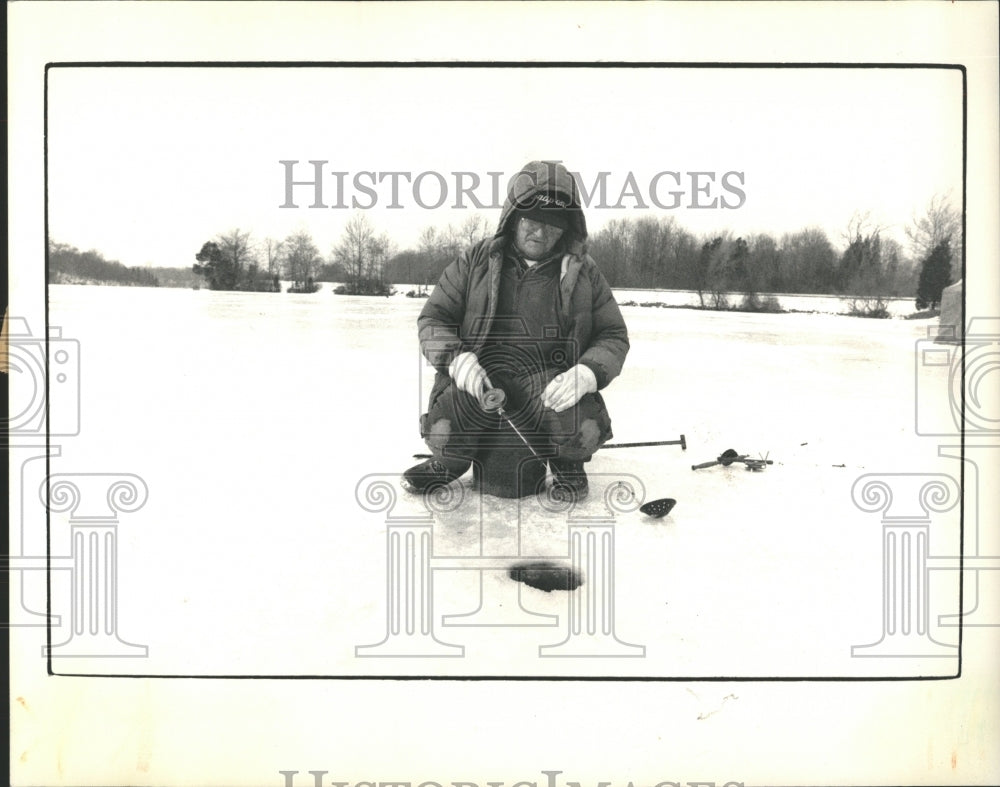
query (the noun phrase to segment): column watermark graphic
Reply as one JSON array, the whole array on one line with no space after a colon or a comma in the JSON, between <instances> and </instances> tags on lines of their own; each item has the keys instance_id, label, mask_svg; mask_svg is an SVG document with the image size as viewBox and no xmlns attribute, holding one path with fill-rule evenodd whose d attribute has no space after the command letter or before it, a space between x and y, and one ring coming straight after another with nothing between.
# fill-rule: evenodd
<instances>
[{"instance_id":1,"label":"column watermark graphic","mask_svg":"<svg viewBox=\"0 0 1000 787\"><path fill-rule=\"evenodd\" d=\"M49 556L50 565L68 569L71 573L70 634L68 639L43 650L46 656L101 658L144 657L148 656L148 646L129 643L121 639L118 632L118 523L120 514L137 512L148 500L148 487L138 475L123 473L61 473L50 476L40 490L40 496L51 514L67 514L70 526L71 554L67 556Z\"/></svg>"},{"instance_id":2,"label":"column watermark graphic","mask_svg":"<svg viewBox=\"0 0 1000 787\"><path fill-rule=\"evenodd\" d=\"M512 518L514 549L492 548L483 537L484 520L481 495L469 493L460 483L435 487L402 506L397 490L398 474L370 474L359 479L355 495L362 510L383 515L386 528L386 634L380 642L355 647L356 658L465 658L466 646L448 641L441 628L469 627L510 629L562 627L563 640L538 645L538 658L602 657L606 658L645 657L645 647L620 640L616 630L615 576L615 516L637 510L644 500L645 490L639 478L625 474L590 474L591 483L604 489L599 499L582 505L553 496L549 488L541 484L534 494L510 502L518 509ZM562 622L557 615L537 613L523 607L522 583L513 580L514 573L534 570L567 580L562 586L569 594L568 612ZM565 516L566 548L547 555L522 554L520 533L526 509ZM438 611L434 593L434 573L443 571L475 572L478 579L479 596L476 609L471 613L443 614ZM434 526L447 516L464 518L477 515L480 530L477 554L437 554L434 548ZM506 575L506 581L484 582L486 573Z\"/></svg>"},{"instance_id":3,"label":"column watermark graphic","mask_svg":"<svg viewBox=\"0 0 1000 787\"><path fill-rule=\"evenodd\" d=\"M953 478L942 474L865 474L856 481L852 490L853 503L862 511L882 514L882 636L876 643L852 647L852 656L887 656L899 658L957 656L957 646L940 643L934 639L929 627L929 535L932 513L946 513L958 505L961 487Z\"/></svg>"},{"instance_id":4,"label":"column watermark graphic","mask_svg":"<svg viewBox=\"0 0 1000 787\"><path fill-rule=\"evenodd\" d=\"M912 658L959 657L959 647L934 638L957 626L1000 627L1000 593L996 593L1000 559L1000 544L989 521L983 498L990 486L980 467L995 467L1000 451L1000 317L972 318L963 332L959 325L917 342L915 357L915 432L929 439L949 438L949 442L937 445L937 456L963 462L958 474L908 473L866 474L858 478L852 489L852 502L864 512L882 514L882 634L877 642L851 647L852 657ZM932 572L944 574L961 571L963 608L931 618ZM954 511L962 504L963 551L947 554L931 552L931 525L944 514Z\"/></svg>"},{"instance_id":5,"label":"column watermark graphic","mask_svg":"<svg viewBox=\"0 0 1000 787\"><path fill-rule=\"evenodd\" d=\"M5 628L46 628L64 640L41 647L43 658L147 658L149 647L127 642L119 636L118 602L119 598L118 526L122 514L136 513L148 500L147 482L133 473L84 473L48 472L49 461L62 456L63 443L81 434L81 342L63 336L61 327L50 327L46 335L34 335L24 318L7 317L8 340L1 363L13 395L3 434L11 461L10 512L16 520L10 529L9 552L3 560L12 596ZM68 544L63 546L51 538L53 518L69 524ZM66 597L48 596L49 590L68 585ZM68 583L51 581L56 577L68 578Z\"/></svg>"}]
</instances>

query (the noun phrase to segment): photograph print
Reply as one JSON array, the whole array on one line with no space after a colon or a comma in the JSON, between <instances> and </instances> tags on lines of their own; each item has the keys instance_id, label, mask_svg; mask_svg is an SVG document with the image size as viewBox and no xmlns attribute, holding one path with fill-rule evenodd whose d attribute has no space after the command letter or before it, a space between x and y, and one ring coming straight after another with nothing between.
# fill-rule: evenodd
<instances>
[{"instance_id":1,"label":"photograph print","mask_svg":"<svg viewBox=\"0 0 1000 787\"><path fill-rule=\"evenodd\" d=\"M46 80L46 313L69 373L49 390L51 459L24 465L23 504L46 519L52 560L91 572L52 571L47 659L52 673L125 676L490 678L678 681L951 677L958 672L962 539L979 538L978 512L961 507L963 406L987 435L996 433L990 405L965 397L958 350L965 330L965 70L942 66L395 63L391 65L112 63L51 63ZM37 573L20 586L25 610L45 611L46 579ZM26 528L24 549L46 550L45 528ZM10 326L36 336L44 325Z\"/></svg>"}]
</instances>

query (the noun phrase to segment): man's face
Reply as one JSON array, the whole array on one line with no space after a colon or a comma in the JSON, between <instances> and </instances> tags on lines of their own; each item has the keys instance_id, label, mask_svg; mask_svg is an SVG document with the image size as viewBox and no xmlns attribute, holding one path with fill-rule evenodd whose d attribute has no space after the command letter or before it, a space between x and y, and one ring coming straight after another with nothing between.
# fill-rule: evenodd
<instances>
[{"instance_id":1,"label":"man's face","mask_svg":"<svg viewBox=\"0 0 1000 787\"><path fill-rule=\"evenodd\" d=\"M549 253L561 237L564 231L560 228L530 219L522 216L517 223L515 241L518 251L527 258L537 260Z\"/></svg>"}]
</instances>

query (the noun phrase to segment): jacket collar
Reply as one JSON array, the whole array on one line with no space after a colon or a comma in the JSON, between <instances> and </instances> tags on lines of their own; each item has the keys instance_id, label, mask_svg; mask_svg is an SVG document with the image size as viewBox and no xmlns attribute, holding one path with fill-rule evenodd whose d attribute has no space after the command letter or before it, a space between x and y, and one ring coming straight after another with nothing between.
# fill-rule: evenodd
<instances>
[{"instance_id":1,"label":"jacket collar","mask_svg":"<svg viewBox=\"0 0 1000 787\"><path fill-rule=\"evenodd\" d=\"M505 249L504 238L498 237L493 239L490 245L488 264L489 294L487 304L486 326L491 326L495 317L499 293L499 287ZM562 256L560 271L561 316L568 321L570 316L572 295L583 264L582 255L573 251L569 251Z\"/></svg>"},{"instance_id":2,"label":"jacket collar","mask_svg":"<svg viewBox=\"0 0 1000 787\"><path fill-rule=\"evenodd\" d=\"M567 253L563 257L561 265L560 284L562 315L568 321L570 314L572 293L575 287L583 262L579 255Z\"/></svg>"}]
</instances>

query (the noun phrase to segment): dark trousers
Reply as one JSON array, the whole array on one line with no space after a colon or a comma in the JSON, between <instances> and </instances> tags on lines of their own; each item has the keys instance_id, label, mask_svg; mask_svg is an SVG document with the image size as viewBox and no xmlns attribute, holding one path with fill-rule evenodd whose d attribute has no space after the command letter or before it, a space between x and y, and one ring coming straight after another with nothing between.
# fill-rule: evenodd
<instances>
[{"instance_id":1,"label":"dark trousers","mask_svg":"<svg viewBox=\"0 0 1000 787\"><path fill-rule=\"evenodd\" d=\"M569 461L588 461L598 448L613 437L610 419L603 399L599 393L584 395L576 405L558 413L542 405L540 398L547 384L559 371L538 371L517 374L491 373L490 380L494 387L502 389L506 393L505 413L540 456ZM474 460L481 450L494 447L524 446L522 440L498 413L485 413L476 398L455 388L447 375L439 373L431 393L428 410L420 419L422 436L435 457Z\"/></svg>"}]
</instances>

